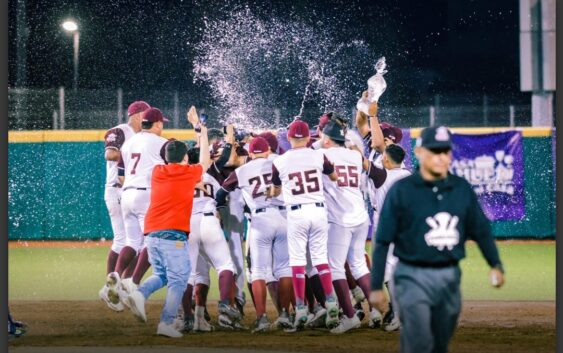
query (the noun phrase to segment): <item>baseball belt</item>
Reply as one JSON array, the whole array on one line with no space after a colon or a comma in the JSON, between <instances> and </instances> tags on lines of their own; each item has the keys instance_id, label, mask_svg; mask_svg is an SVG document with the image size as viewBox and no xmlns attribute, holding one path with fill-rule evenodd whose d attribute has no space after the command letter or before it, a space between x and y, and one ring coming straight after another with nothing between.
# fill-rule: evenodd
<instances>
[{"instance_id":1,"label":"baseball belt","mask_svg":"<svg viewBox=\"0 0 563 353\"><path fill-rule=\"evenodd\" d=\"M308 205L306 204L296 204L298 205L294 205L290 206L290 209L293 210L301 209L303 205ZM317 207L324 207L324 203L320 202L318 202L313 204Z\"/></svg>"},{"instance_id":2,"label":"baseball belt","mask_svg":"<svg viewBox=\"0 0 563 353\"><path fill-rule=\"evenodd\" d=\"M257 209L253 212L256 214L264 212L266 212L267 208L258 208L260 209ZM280 210L284 210L287 208L284 206L276 206L278 207L274 207Z\"/></svg>"}]
</instances>

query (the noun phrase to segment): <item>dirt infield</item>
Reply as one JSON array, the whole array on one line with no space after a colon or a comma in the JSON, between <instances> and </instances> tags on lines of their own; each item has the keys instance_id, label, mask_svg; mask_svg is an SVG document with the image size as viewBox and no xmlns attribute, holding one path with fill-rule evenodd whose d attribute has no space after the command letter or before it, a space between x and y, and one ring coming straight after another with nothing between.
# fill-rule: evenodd
<instances>
[{"instance_id":1,"label":"dirt infield","mask_svg":"<svg viewBox=\"0 0 563 353\"><path fill-rule=\"evenodd\" d=\"M10 301L10 309L14 317L29 324L30 328L27 335L10 343L13 352L32 353L41 351L32 347L67 347L66 350L50 348L49 352L58 351L84 353L95 351L119 352L123 351L142 352L177 352L172 347L193 347L182 352L242 352L250 350L269 351L304 352L398 352L400 334L368 329L365 321L362 328L343 335L333 335L324 330L308 330L293 334L276 331L259 334L247 332L218 331L205 334L188 334L178 340L155 336L162 302L150 301L147 306L148 324L139 323L128 310L121 313L110 312L101 301L54 301L50 302ZM508 353L531 352L538 353L555 351L556 342L555 329L555 302L546 302L469 301L464 303L460 325L452 342L450 352L468 353L483 352ZM244 324L251 325L254 314L251 305L247 303ZM216 313L216 307L210 304L209 309L214 318ZM273 308L269 307L269 317L274 318ZM97 347L98 350L77 347Z\"/></svg>"}]
</instances>

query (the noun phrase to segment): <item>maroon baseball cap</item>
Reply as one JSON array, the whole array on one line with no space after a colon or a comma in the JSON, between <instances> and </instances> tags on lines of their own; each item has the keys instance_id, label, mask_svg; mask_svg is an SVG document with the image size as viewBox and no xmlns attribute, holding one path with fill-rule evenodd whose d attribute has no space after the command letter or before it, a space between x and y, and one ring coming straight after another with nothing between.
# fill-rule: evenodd
<instances>
[{"instance_id":1,"label":"maroon baseball cap","mask_svg":"<svg viewBox=\"0 0 563 353\"><path fill-rule=\"evenodd\" d=\"M309 137L310 135L309 127L307 123L301 120L295 120L295 121L291 123L289 127L287 136L290 138L300 138Z\"/></svg>"},{"instance_id":2,"label":"maroon baseball cap","mask_svg":"<svg viewBox=\"0 0 563 353\"><path fill-rule=\"evenodd\" d=\"M268 131L267 131L258 135L258 137L260 137L266 140L268 143L271 151L275 153L278 149L279 144L277 139L275 135L272 133Z\"/></svg>"},{"instance_id":3,"label":"maroon baseball cap","mask_svg":"<svg viewBox=\"0 0 563 353\"><path fill-rule=\"evenodd\" d=\"M142 121L145 122L157 122L161 121L164 122L168 122L169 120L163 116L162 112L159 109L155 108L150 108L143 113L143 116Z\"/></svg>"},{"instance_id":4,"label":"maroon baseball cap","mask_svg":"<svg viewBox=\"0 0 563 353\"><path fill-rule=\"evenodd\" d=\"M395 143L400 143L402 139L402 131L401 129L390 124L385 122L381 122L380 125L384 138L388 138L394 142Z\"/></svg>"},{"instance_id":5,"label":"maroon baseball cap","mask_svg":"<svg viewBox=\"0 0 563 353\"><path fill-rule=\"evenodd\" d=\"M127 113L128 113L128 117L129 117L135 114L143 112L151 108L149 104L143 101L135 101L129 105Z\"/></svg>"},{"instance_id":6,"label":"maroon baseball cap","mask_svg":"<svg viewBox=\"0 0 563 353\"><path fill-rule=\"evenodd\" d=\"M249 145L249 152L254 154L263 153L269 151L270 147L270 146L267 140L262 137L258 136L258 137L253 138Z\"/></svg>"}]
</instances>

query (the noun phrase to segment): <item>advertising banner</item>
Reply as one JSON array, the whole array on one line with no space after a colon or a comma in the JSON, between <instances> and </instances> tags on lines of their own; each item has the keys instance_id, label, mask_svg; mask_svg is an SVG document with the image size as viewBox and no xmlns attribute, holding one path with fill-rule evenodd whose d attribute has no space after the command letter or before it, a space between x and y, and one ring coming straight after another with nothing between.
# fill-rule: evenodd
<instances>
[{"instance_id":1,"label":"advertising banner","mask_svg":"<svg viewBox=\"0 0 563 353\"><path fill-rule=\"evenodd\" d=\"M524 165L522 147L522 131L510 131L506 132L478 135L453 134L452 139L454 145L452 166L450 170L453 174L464 177L472 186L478 196L483 210L489 219L493 221L517 221L522 219L525 214L524 177Z\"/></svg>"}]
</instances>

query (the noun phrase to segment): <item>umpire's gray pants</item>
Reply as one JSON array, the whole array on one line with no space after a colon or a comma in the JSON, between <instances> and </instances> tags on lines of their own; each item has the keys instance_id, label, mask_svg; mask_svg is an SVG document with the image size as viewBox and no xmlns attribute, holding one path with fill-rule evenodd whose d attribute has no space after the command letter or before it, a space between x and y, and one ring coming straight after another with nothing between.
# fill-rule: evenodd
<instances>
[{"instance_id":1,"label":"umpire's gray pants","mask_svg":"<svg viewBox=\"0 0 563 353\"><path fill-rule=\"evenodd\" d=\"M440 268L416 267L399 261L394 275L395 287L395 298L397 302L401 320L400 349L401 353L442 353L448 351L448 344L455 330L461 307L460 281L461 273L459 266Z\"/></svg>"}]
</instances>

